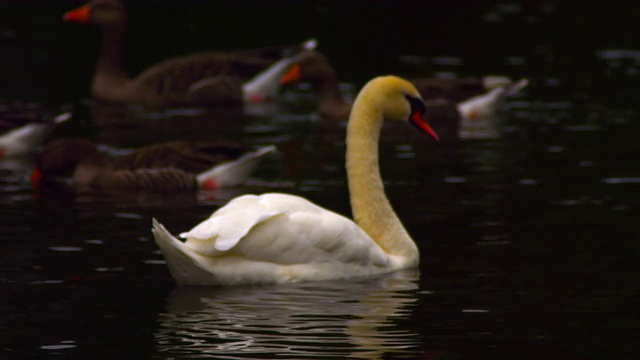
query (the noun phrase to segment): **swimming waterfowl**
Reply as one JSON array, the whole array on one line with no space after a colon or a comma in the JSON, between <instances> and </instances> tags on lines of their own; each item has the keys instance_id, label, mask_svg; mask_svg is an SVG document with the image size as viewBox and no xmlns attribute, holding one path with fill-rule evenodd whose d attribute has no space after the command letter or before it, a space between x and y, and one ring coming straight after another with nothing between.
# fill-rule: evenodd
<instances>
[{"instance_id":1,"label":"swimming waterfowl","mask_svg":"<svg viewBox=\"0 0 640 360\"><path fill-rule=\"evenodd\" d=\"M486 76L481 78L418 78L410 80L421 94L428 112L430 125L436 130L443 140L455 140L469 137L462 128L469 128L468 124L472 121L472 127L485 126L494 126L493 133L498 131L495 119L496 115L504 104L506 97L515 93L527 85L527 80L523 79L514 83L508 77L500 76ZM337 73L326 56L317 51L312 51L308 56L291 66L281 79L282 84L289 84L295 82L308 82L315 88L318 95L318 113L327 119L343 119L348 116L352 103L344 97L340 91Z\"/></svg>"},{"instance_id":2,"label":"swimming waterfowl","mask_svg":"<svg viewBox=\"0 0 640 360\"><path fill-rule=\"evenodd\" d=\"M420 258L418 247L405 229L386 196L378 162L378 141L384 120L407 122L437 139L438 137L425 120L425 106L417 90L406 80L393 76L374 78L361 90L354 103L347 128L346 170L354 221L325 209L301 197L277 193L258 195L245 195L234 199L191 230L180 235L186 242L179 240L154 218L152 231L156 242L164 255L170 272L178 283L192 285L230 285L275 283L335 279L374 275L417 266Z\"/></svg>"},{"instance_id":3,"label":"swimming waterfowl","mask_svg":"<svg viewBox=\"0 0 640 360\"><path fill-rule=\"evenodd\" d=\"M339 87L340 80L336 70L332 66L327 56L317 51L310 51L308 55L300 61L289 67L288 71L282 76L281 81L283 85L299 82L309 82L316 92L318 97L318 113L325 117L336 119L346 119L351 111L352 102L346 99L343 95Z\"/></svg>"},{"instance_id":4,"label":"swimming waterfowl","mask_svg":"<svg viewBox=\"0 0 640 360\"><path fill-rule=\"evenodd\" d=\"M0 159L23 156L31 154L36 152L56 125L68 121L72 116L68 113L63 113L53 118L51 121L38 121L31 119L27 122L16 127L7 129L0 136Z\"/></svg>"},{"instance_id":5,"label":"swimming waterfowl","mask_svg":"<svg viewBox=\"0 0 640 360\"><path fill-rule=\"evenodd\" d=\"M495 117L502 106L505 102L507 97L516 93L528 85L528 79L522 79L515 83L508 83L500 84L487 91L460 102L457 107L462 116L463 120L480 121L484 119Z\"/></svg>"},{"instance_id":6,"label":"swimming waterfowl","mask_svg":"<svg viewBox=\"0 0 640 360\"><path fill-rule=\"evenodd\" d=\"M500 111L505 102L507 97L516 93L528 85L528 79L523 79L515 83L508 83L500 84L494 88L484 93L461 102L456 106L461 116L460 131L460 137L466 139L494 139L502 137L502 123L504 119L500 115Z\"/></svg>"},{"instance_id":7,"label":"swimming waterfowl","mask_svg":"<svg viewBox=\"0 0 640 360\"><path fill-rule=\"evenodd\" d=\"M103 35L103 40L91 88L92 95L97 100L110 103L138 105L150 109L160 109L186 107L204 107L241 104L243 100L263 100L272 95L272 89L277 86L281 73L272 74L267 85L263 77L257 84L249 79L275 63L278 59L273 56L278 53L277 47L254 50L243 50L229 53L205 52L166 60L146 70L134 78L130 78L125 68L125 41L128 17L127 9L122 0L92 0L88 4L66 13L63 18L67 22L86 24L93 24L101 28ZM282 48L280 53L290 54L279 60L287 62L294 61L295 54L315 47L315 41L307 41L299 46Z\"/></svg>"},{"instance_id":8,"label":"swimming waterfowl","mask_svg":"<svg viewBox=\"0 0 640 360\"><path fill-rule=\"evenodd\" d=\"M84 189L131 190L155 190L159 191L209 189L239 185L245 182L262 159L275 150L275 146L268 146L253 152L248 152L242 147L227 143L214 143L210 142L192 143L177 141L147 146L129 154L111 157L106 155L99 150L96 144L84 139L74 138L53 140L42 151L37 158L31 178L34 189L39 189L44 180L60 177L70 176L75 187Z\"/></svg>"}]
</instances>

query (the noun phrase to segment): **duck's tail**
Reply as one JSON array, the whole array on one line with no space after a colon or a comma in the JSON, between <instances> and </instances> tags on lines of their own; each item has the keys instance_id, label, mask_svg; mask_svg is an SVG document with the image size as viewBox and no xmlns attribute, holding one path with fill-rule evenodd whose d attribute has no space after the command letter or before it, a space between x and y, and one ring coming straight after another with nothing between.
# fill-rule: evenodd
<instances>
[{"instance_id":1,"label":"duck's tail","mask_svg":"<svg viewBox=\"0 0 640 360\"><path fill-rule=\"evenodd\" d=\"M259 163L268 155L276 151L276 147L272 145L260 149L256 151L247 153L235 160L223 163L215 166L201 173L196 176L197 182L200 188L209 189L213 189L221 187L230 187L240 185L247 181L256 168Z\"/></svg>"},{"instance_id":2,"label":"duck's tail","mask_svg":"<svg viewBox=\"0 0 640 360\"><path fill-rule=\"evenodd\" d=\"M0 136L0 146L4 149L3 153L5 157L20 156L26 155L35 151L41 146L47 136L51 131L54 126L70 119L71 115L67 112L54 117L50 122L34 122L11 130Z\"/></svg>"},{"instance_id":3,"label":"duck's tail","mask_svg":"<svg viewBox=\"0 0 640 360\"><path fill-rule=\"evenodd\" d=\"M165 259L168 269L172 276L178 283L186 285L196 285L207 282L206 279L210 278L211 274L202 268L197 260L198 256L181 241L175 237L159 222L153 217L152 224L152 232L156 243L160 249Z\"/></svg>"}]
</instances>

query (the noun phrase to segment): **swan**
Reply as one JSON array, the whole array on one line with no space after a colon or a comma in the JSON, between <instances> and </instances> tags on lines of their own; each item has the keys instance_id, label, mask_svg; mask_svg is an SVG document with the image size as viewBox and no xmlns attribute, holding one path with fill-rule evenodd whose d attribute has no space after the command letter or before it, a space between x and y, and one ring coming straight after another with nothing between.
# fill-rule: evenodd
<instances>
[{"instance_id":1,"label":"swan","mask_svg":"<svg viewBox=\"0 0 640 360\"><path fill-rule=\"evenodd\" d=\"M127 9L122 0L92 0L87 4L63 14L63 20L70 23L93 24L101 28L103 36L103 40L91 87L92 94L95 99L110 103L138 105L150 109L163 109L185 107L205 107L223 105L237 105L248 99L254 102L272 98L279 84L279 78L289 65L295 62L297 55L315 47L317 43L313 38L297 46L267 48L254 50L241 50L227 53L213 52L203 52L166 60L149 68L134 78L129 77L125 68L125 40L128 17ZM275 56L282 54L289 55L279 59L278 71L272 71L258 78L257 73L274 64Z\"/></svg>"},{"instance_id":2,"label":"swan","mask_svg":"<svg viewBox=\"0 0 640 360\"><path fill-rule=\"evenodd\" d=\"M352 209L355 221L319 206L301 197L277 193L258 195L245 195L234 199L191 230L180 235L186 242L179 241L155 218L152 222L152 233L165 258L170 272L178 283L189 285L227 285L281 283L369 276L417 266L419 262L419 250L394 211L385 194L378 162L378 142L383 120L407 121L436 139L439 139L424 118L425 107L417 90L407 81L395 76L376 77L365 85L355 100L347 127L346 169Z\"/></svg>"},{"instance_id":3,"label":"swan","mask_svg":"<svg viewBox=\"0 0 640 360\"><path fill-rule=\"evenodd\" d=\"M132 153L115 156L107 156L98 149L97 145L85 139L69 138L61 138L53 141L46 145L38 156L30 179L34 190L39 190L45 180L70 175L74 186L83 189L126 190L148 190L157 191L202 189L207 190L240 185L247 180L260 161L276 150L273 145L249 152L236 145L214 142L189 143L185 141L177 141L150 145L139 149Z\"/></svg>"}]
</instances>

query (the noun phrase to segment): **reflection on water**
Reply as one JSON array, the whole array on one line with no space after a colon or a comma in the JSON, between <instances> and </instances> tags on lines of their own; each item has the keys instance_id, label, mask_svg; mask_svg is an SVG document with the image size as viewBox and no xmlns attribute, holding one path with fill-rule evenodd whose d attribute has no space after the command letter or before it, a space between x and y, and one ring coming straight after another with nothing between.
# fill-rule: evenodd
<instances>
[{"instance_id":1,"label":"reflection on water","mask_svg":"<svg viewBox=\"0 0 640 360\"><path fill-rule=\"evenodd\" d=\"M159 314L158 320L160 327L154 337L157 343L158 351L164 357L211 357L238 358L250 357L271 358L305 358L316 359L320 357L344 358L348 356L375 359L389 353L411 357L417 356L416 350L420 344L418 334L409 329L400 328L393 320L410 317L417 295L419 271L403 271L379 278L345 281L296 284L288 286L217 288L195 287L178 287L169 295L166 311Z\"/></svg>"}]
</instances>

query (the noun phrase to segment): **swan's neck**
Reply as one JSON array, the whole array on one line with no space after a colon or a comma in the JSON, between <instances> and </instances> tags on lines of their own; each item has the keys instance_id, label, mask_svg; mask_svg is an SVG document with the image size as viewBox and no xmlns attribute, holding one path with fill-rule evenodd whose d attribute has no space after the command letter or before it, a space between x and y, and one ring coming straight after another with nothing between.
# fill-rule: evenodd
<instances>
[{"instance_id":1,"label":"swan's neck","mask_svg":"<svg viewBox=\"0 0 640 360\"><path fill-rule=\"evenodd\" d=\"M92 85L94 95L109 98L112 97L104 94L123 86L130 81L124 65L125 61L125 40L126 26L119 27L103 28L103 40Z\"/></svg>"},{"instance_id":2,"label":"swan's neck","mask_svg":"<svg viewBox=\"0 0 640 360\"><path fill-rule=\"evenodd\" d=\"M403 257L409 263L406 265L414 265L418 263L419 255L418 249L395 213L384 191L384 187L379 168L378 142L383 120L378 109L371 107L354 107L347 129L347 138L346 165L353 216L356 223L389 254Z\"/></svg>"}]
</instances>

